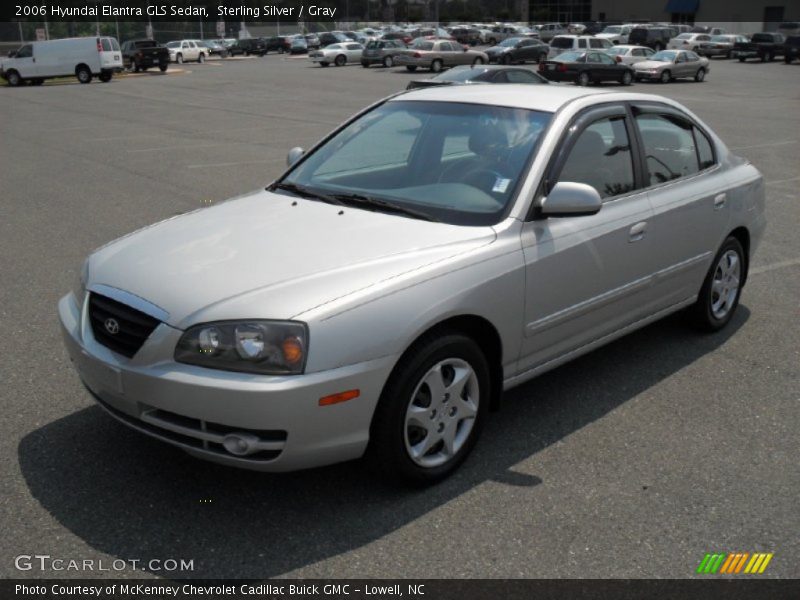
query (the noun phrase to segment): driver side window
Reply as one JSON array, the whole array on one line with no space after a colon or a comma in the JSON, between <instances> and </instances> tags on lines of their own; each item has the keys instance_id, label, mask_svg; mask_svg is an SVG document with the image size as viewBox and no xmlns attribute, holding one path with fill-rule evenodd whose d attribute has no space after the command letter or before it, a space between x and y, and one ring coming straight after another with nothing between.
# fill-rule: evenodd
<instances>
[{"instance_id":1,"label":"driver side window","mask_svg":"<svg viewBox=\"0 0 800 600\"><path fill-rule=\"evenodd\" d=\"M31 44L27 44L19 49L15 57L18 58L28 58L33 56L33 48Z\"/></svg>"},{"instance_id":2,"label":"driver side window","mask_svg":"<svg viewBox=\"0 0 800 600\"><path fill-rule=\"evenodd\" d=\"M627 193L634 189L634 172L630 144L623 115L599 119L584 129L574 143L556 181L584 183L594 187L603 199Z\"/></svg>"}]
</instances>

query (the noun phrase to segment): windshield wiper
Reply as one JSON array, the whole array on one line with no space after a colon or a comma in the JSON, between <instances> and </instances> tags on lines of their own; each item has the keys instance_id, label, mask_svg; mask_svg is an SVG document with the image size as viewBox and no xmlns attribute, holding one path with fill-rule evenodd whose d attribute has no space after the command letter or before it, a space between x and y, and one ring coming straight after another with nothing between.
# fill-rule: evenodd
<instances>
[{"instance_id":1,"label":"windshield wiper","mask_svg":"<svg viewBox=\"0 0 800 600\"><path fill-rule=\"evenodd\" d=\"M380 199L360 194L335 194L333 197L341 203L364 207L370 207L411 217L423 220L435 222L439 222L439 219L428 213Z\"/></svg>"},{"instance_id":2,"label":"windshield wiper","mask_svg":"<svg viewBox=\"0 0 800 600\"><path fill-rule=\"evenodd\" d=\"M269 191L273 191L277 189L288 191L304 198L319 200L330 204L341 205L345 203L336 197L316 192L304 186L293 183L286 183L282 182L273 185L268 188Z\"/></svg>"}]
</instances>

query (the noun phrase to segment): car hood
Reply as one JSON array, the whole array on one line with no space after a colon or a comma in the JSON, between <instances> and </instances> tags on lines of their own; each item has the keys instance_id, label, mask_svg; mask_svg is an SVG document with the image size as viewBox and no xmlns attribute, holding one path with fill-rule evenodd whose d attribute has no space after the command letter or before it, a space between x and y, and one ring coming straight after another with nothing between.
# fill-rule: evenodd
<instances>
[{"instance_id":1,"label":"car hood","mask_svg":"<svg viewBox=\"0 0 800 600\"><path fill-rule=\"evenodd\" d=\"M333 205L263 191L158 223L103 246L89 258L89 288L99 284L123 290L153 303L168 313L167 324L183 329L197 322L237 318L290 318L356 292L368 293L384 283L492 242L495 238L494 228L458 226Z\"/></svg>"},{"instance_id":2,"label":"car hood","mask_svg":"<svg viewBox=\"0 0 800 600\"><path fill-rule=\"evenodd\" d=\"M641 70L662 69L674 63L668 63L656 61L642 61L637 63L632 66L637 70Z\"/></svg>"}]
</instances>

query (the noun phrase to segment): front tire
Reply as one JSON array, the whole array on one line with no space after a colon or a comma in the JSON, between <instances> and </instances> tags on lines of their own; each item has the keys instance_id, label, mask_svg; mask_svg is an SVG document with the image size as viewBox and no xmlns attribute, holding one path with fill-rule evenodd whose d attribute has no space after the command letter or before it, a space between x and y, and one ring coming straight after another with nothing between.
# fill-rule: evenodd
<instances>
[{"instance_id":1,"label":"front tire","mask_svg":"<svg viewBox=\"0 0 800 600\"><path fill-rule=\"evenodd\" d=\"M695 304L689 308L689 314L695 326L706 331L717 331L723 328L731 319L738 305L742 287L747 271L747 258L740 242L735 237L728 237L719 250L705 279Z\"/></svg>"},{"instance_id":2,"label":"front tire","mask_svg":"<svg viewBox=\"0 0 800 600\"><path fill-rule=\"evenodd\" d=\"M168 63L162 63L160 64L159 65L159 69L162 73L167 71L169 66Z\"/></svg>"},{"instance_id":3,"label":"front tire","mask_svg":"<svg viewBox=\"0 0 800 600\"><path fill-rule=\"evenodd\" d=\"M485 64L483 58L479 57L478 57L473 61L472 66L477 66Z\"/></svg>"},{"instance_id":4,"label":"front tire","mask_svg":"<svg viewBox=\"0 0 800 600\"><path fill-rule=\"evenodd\" d=\"M705 75L705 69L701 68L696 73L694 78L696 82L700 82L704 81Z\"/></svg>"},{"instance_id":5,"label":"front tire","mask_svg":"<svg viewBox=\"0 0 800 600\"><path fill-rule=\"evenodd\" d=\"M671 80L671 74L669 70L664 70L666 71L663 71L660 77L660 82L665 84L670 82Z\"/></svg>"},{"instance_id":6,"label":"front tire","mask_svg":"<svg viewBox=\"0 0 800 600\"><path fill-rule=\"evenodd\" d=\"M6 73L6 79L10 87L17 87L22 85L23 81L21 77L18 72L14 70L11 70Z\"/></svg>"},{"instance_id":7,"label":"front tire","mask_svg":"<svg viewBox=\"0 0 800 600\"><path fill-rule=\"evenodd\" d=\"M176 58L176 62L179 64L183 64L183 55L181 54L177 54Z\"/></svg>"},{"instance_id":8,"label":"front tire","mask_svg":"<svg viewBox=\"0 0 800 600\"><path fill-rule=\"evenodd\" d=\"M590 78L588 72L580 72L576 80L576 85L583 87L588 86L590 82Z\"/></svg>"},{"instance_id":9,"label":"front tire","mask_svg":"<svg viewBox=\"0 0 800 600\"><path fill-rule=\"evenodd\" d=\"M199 64L203 64L205 61L205 55L204 53L200 53L198 57L198 62Z\"/></svg>"},{"instance_id":10,"label":"front tire","mask_svg":"<svg viewBox=\"0 0 800 600\"><path fill-rule=\"evenodd\" d=\"M430 67L430 71L434 73L438 73L442 70L443 66L442 60L436 59L434 60L433 60Z\"/></svg>"},{"instance_id":11,"label":"front tire","mask_svg":"<svg viewBox=\"0 0 800 600\"><path fill-rule=\"evenodd\" d=\"M346 56L342 55L338 55L334 61L336 66L339 67L343 66L346 64L347 60Z\"/></svg>"},{"instance_id":12,"label":"front tire","mask_svg":"<svg viewBox=\"0 0 800 600\"><path fill-rule=\"evenodd\" d=\"M628 86L632 84L633 78L633 77L630 71L625 71L622 76L621 80L621 84L625 86Z\"/></svg>"},{"instance_id":13,"label":"front tire","mask_svg":"<svg viewBox=\"0 0 800 600\"><path fill-rule=\"evenodd\" d=\"M394 61L392 56L385 56L382 62L384 67L389 68L390 68L394 66Z\"/></svg>"},{"instance_id":14,"label":"front tire","mask_svg":"<svg viewBox=\"0 0 800 600\"><path fill-rule=\"evenodd\" d=\"M401 359L384 388L372 421L367 458L381 473L418 483L432 483L447 476L460 465L475 445L488 411L491 391L489 366L480 348L472 339L457 332L445 332L423 338Z\"/></svg>"}]
</instances>

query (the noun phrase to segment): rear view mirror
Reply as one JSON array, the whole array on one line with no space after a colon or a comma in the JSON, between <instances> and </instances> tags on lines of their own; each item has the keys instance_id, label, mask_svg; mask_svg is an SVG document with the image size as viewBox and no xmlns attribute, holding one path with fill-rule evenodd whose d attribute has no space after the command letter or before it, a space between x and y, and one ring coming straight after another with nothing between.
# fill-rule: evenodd
<instances>
[{"instance_id":1,"label":"rear view mirror","mask_svg":"<svg viewBox=\"0 0 800 600\"><path fill-rule=\"evenodd\" d=\"M288 152L286 162L289 167L296 163L304 154L304 149L300 147L294 147Z\"/></svg>"},{"instance_id":2,"label":"rear view mirror","mask_svg":"<svg viewBox=\"0 0 800 600\"><path fill-rule=\"evenodd\" d=\"M574 182L557 182L546 198L541 201L540 212L541 216L554 217L581 216L595 215L601 208L602 204L601 197L595 188L587 184Z\"/></svg>"}]
</instances>

